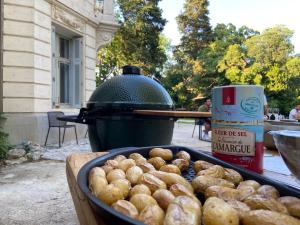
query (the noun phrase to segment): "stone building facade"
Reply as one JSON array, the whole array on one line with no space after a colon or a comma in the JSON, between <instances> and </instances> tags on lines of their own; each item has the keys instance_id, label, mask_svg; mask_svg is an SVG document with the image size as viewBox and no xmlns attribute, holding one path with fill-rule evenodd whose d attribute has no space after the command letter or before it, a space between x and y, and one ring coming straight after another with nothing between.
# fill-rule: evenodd
<instances>
[{"instance_id":1,"label":"stone building facade","mask_svg":"<svg viewBox=\"0 0 300 225\"><path fill-rule=\"evenodd\" d=\"M0 97L0 110L6 114L7 120L5 124L5 130L10 136L10 141L15 144L28 140L42 144L44 143L48 127L47 111L62 111L68 114L77 114L80 108L85 105L96 86L95 77L96 53L98 49L110 42L114 33L118 28L114 15L114 0L1 0L1 41L1 61L2 67L0 79L1 92ZM50 133L49 142L58 142L58 132L53 129ZM87 128L83 126L78 126L79 136L83 136ZM74 138L73 134L66 133L66 138Z\"/></svg>"}]
</instances>

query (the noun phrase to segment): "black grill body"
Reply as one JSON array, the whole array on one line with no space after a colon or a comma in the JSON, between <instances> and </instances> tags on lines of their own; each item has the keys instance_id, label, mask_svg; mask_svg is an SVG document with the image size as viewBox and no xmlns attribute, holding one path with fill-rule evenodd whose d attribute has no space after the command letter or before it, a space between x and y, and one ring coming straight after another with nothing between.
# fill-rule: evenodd
<instances>
[{"instance_id":1,"label":"black grill body","mask_svg":"<svg viewBox=\"0 0 300 225\"><path fill-rule=\"evenodd\" d=\"M82 108L77 118L71 122L87 123L90 143L93 151L99 151L108 150L114 148L134 146L138 147L154 145L167 145L171 144L175 118L167 117L138 115L133 112L135 110L174 110L174 105L170 96L160 83L148 77L139 74L139 68L128 66L123 68L123 75L113 77L99 86L94 92L87 103L87 108Z\"/></svg>"}]
</instances>

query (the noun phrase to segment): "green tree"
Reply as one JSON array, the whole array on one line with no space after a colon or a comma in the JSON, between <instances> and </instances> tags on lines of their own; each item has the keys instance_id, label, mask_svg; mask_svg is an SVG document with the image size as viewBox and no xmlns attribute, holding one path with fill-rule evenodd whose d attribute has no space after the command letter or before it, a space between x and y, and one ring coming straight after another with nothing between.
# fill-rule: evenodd
<instances>
[{"instance_id":1,"label":"green tree","mask_svg":"<svg viewBox=\"0 0 300 225\"><path fill-rule=\"evenodd\" d=\"M163 81L173 85L167 90L172 89L173 98L181 105L183 104L185 108L193 107L194 103L192 99L199 96L211 96L211 91L214 86L227 85L231 82L225 75L225 71L219 71L218 68L219 61L223 58L226 53L230 45L237 44L237 47L247 39L259 33L245 26L237 28L232 24L217 24L212 32L213 36L213 40L207 46L197 53L197 58L193 59L190 55L186 54L178 45L174 52L174 56L176 64L168 67L165 73L166 77ZM178 97L184 95L187 97ZM179 79L181 73L182 77Z\"/></svg>"},{"instance_id":2,"label":"green tree","mask_svg":"<svg viewBox=\"0 0 300 225\"><path fill-rule=\"evenodd\" d=\"M162 79L162 82L164 86L171 96L174 101L176 105L176 107L183 108L191 108L193 103L192 100L193 96L192 92L188 89L188 85L190 77L190 73L188 73L186 69L185 71L180 64L168 64L170 65L166 66L165 75Z\"/></svg>"},{"instance_id":3,"label":"green tree","mask_svg":"<svg viewBox=\"0 0 300 225\"><path fill-rule=\"evenodd\" d=\"M219 63L219 71L221 72L225 71L226 77L232 82L236 82L246 84L260 84L265 86L268 91L280 91L286 89L288 79L295 74L298 67L296 66L298 62L295 58L287 64L289 58L293 51L293 46L290 40L292 36L293 32L284 26L278 26L276 27L265 30L262 34L251 37L242 44L236 44L229 46L228 50L223 58ZM287 66L294 69L287 70Z\"/></svg>"},{"instance_id":4,"label":"green tree","mask_svg":"<svg viewBox=\"0 0 300 225\"><path fill-rule=\"evenodd\" d=\"M141 67L142 70L145 75L155 75L159 76L164 64L167 59L165 50L161 45L160 35L164 27L166 20L162 18L162 11L158 6L159 0L146 1L142 0L133 0L129 1L125 0L117 0L120 28L116 33L111 43L106 47L100 50L98 55L99 61L99 67L101 80L105 80L107 75L107 74L112 75L119 73L121 67L125 65L133 65Z\"/></svg>"},{"instance_id":5,"label":"green tree","mask_svg":"<svg viewBox=\"0 0 300 225\"><path fill-rule=\"evenodd\" d=\"M210 26L208 14L209 14L208 7L209 3L208 0L186 0L184 6L184 10L177 18L177 22L179 27L179 31L182 33L181 42L179 47L184 53L188 54L194 61L198 56L199 52L207 46L213 39L211 26Z\"/></svg>"},{"instance_id":6,"label":"green tree","mask_svg":"<svg viewBox=\"0 0 300 225\"><path fill-rule=\"evenodd\" d=\"M233 44L242 44L245 40L254 35L259 33L245 26L237 29L234 25L229 23L230 24L217 24L213 30L213 34L214 40L205 48L199 52L197 59L198 67L198 71L194 70L194 75L191 81L191 85L195 87L197 94L202 93L207 96L211 94L211 89L215 86L227 85L231 83L229 80L224 74L224 72L218 71L218 64L220 60L224 57L229 46Z\"/></svg>"},{"instance_id":7,"label":"green tree","mask_svg":"<svg viewBox=\"0 0 300 225\"><path fill-rule=\"evenodd\" d=\"M124 65L126 65L124 55L119 47L121 42L121 38L118 32L117 33L113 39L110 44L103 48L98 51L98 62L97 66L99 69L99 73L96 79L97 86L108 79L109 77L114 76L121 73L121 72L120 68Z\"/></svg>"},{"instance_id":8,"label":"green tree","mask_svg":"<svg viewBox=\"0 0 300 225\"><path fill-rule=\"evenodd\" d=\"M167 89L170 91L173 98L180 107L190 108L193 105L192 98L198 94L198 89L194 86L192 81L194 77L199 75L202 68L201 62L197 59L199 52L208 46L212 39L212 32L208 15L208 0L186 0L183 12L176 18L180 31L182 35L180 44L174 48L173 55L173 63L166 68L163 81Z\"/></svg>"},{"instance_id":9,"label":"green tree","mask_svg":"<svg viewBox=\"0 0 300 225\"><path fill-rule=\"evenodd\" d=\"M287 113L288 108L291 108L294 100L299 96L300 78L300 57L292 56L293 50L293 46L291 43L291 39L293 32L284 26L277 26L266 30L262 32L262 34L253 36L246 40L241 44L230 45L226 53L218 65L219 72L225 72L226 78L235 83L250 84L256 84L263 85L268 96L271 105L281 108L282 112Z\"/></svg>"}]
</instances>

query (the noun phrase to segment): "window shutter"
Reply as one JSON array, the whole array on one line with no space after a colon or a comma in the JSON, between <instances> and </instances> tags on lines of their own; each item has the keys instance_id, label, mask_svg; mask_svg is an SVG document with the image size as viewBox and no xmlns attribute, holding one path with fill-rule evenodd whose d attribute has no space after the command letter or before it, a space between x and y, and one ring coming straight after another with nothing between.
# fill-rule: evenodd
<instances>
[{"instance_id":1,"label":"window shutter","mask_svg":"<svg viewBox=\"0 0 300 225\"><path fill-rule=\"evenodd\" d=\"M72 96L74 96L73 101L74 106L80 108L81 106L81 94L82 70L82 38L77 38L73 40L74 45L73 52L74 52L73 56L73 62L74 67L73 69L74 73L73 85L74 83L73 94Z\"/></svg>"},{"instance_id":2,"label":"window shutter","mask_svg":"<svg viewBox=\"0 0 300 225\"><path fill-rule=\"evenodd\" d=\"M57 70L56 51L56 37L55 28L56 27L52 26L51 31L51 54L52 64L51 73L51 77L52 83L51 81L52 89L52 106L54 107L58 100L57 86L56 79Z\"/></svg>"}]
</instances>

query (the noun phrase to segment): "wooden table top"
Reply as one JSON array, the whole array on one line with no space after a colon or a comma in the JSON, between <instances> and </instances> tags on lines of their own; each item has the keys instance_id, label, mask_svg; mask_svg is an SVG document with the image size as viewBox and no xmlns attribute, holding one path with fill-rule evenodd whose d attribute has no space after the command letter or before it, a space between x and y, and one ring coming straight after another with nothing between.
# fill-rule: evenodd
<instances>
[{"instance_id":1,"label":"wooden table top","mask_svg":"<svg viewBox=\"0 0 300 225\"><path fill-rule=\"evenodd\" d=\"M80 169L84 164L93 159L99 156L106 154L108 152L91 152L89 153L76 153L72 154L67 158L66 167L67 178L70 190L73 200L77 214L79 220L81 225L105 225L101 218L94 214L92 209L87 200L79 188L77 184L77 175ZM264 169L263 176L285 183L296 188L300 189L300 183L290 172L285 165L281 158L277 152L270 151L266 151L264 155Z\"/></svg>"},{"instance_id":2,"label":"wooden table top","mask_svg":"<svg viewBox=\"0 0 300 225\"><path fill-rule=\"evenodd\" d=\"M172 117L183 118L209 118L212 116L211 112L207 112L189 111L173 111L155 110L134 110L135 115L136 114L143 115L162 116Z\"/></svg>"}]
</instances>

